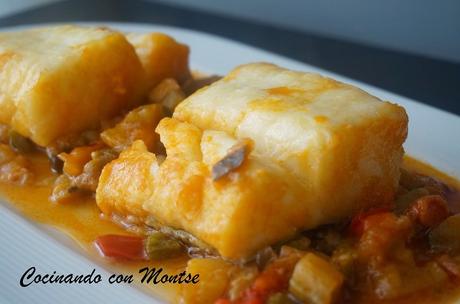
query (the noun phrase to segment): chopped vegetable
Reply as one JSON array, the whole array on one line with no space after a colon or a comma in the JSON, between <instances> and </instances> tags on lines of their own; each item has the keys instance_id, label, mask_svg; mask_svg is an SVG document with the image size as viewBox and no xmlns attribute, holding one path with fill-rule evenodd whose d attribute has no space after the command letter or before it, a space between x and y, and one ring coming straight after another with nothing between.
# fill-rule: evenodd
<instances>
[{"instance_id":1,"label":"chopped vegetable","mask_svg":"<svg viewBox=\"0 0 460 304\"><path fill-rule=\"evenodd\" d=\"M156 230L175 239L180 241L182 243L187 245L187 252L190 256L194 257L213 256L217 256L216 250L212 247L185 230L177 229L167 226L160 224L156 219L149 215L145 221L146 224Z\"/></svg>"},{"instance_id":2,"label":"chopped vegetable","mask_svg":"<svg viewBox=\"0 0 460 304\"><path fill-rule=\"evenodd\" d=\"M242 296L244 291L250 287L258 275L259 273L257 267L253 266L247 266L241 268L237 270L235 275L232 278L232 280L228 289L228 296L231 301L235 301Z\"/></svg>"},{"instance_id":3,"label":"chopped vegetable","mask_svg":"<svg viewBox=\"0 0 460 304\"><path fill-rule=\"evenodd\" d=\"M76 148L69 154L64 155L65 162L68 166L64 168L64 175L61 175L55 182L52 195L51 196L51 200L55 202L65 202L70 198L83 192L94 192L97 187L100 175L104 166L118 156L118 153L112 149L104 148L100 144L94 148L93 146ZM76 173L79 172L79 174L75 176L67 173ZM98 146L99 150L93 150ZM89 154L89 161L86 161ZM83 168L79 167L83 164ZM72 153L75 153L72 157Z\"/></svg>"},{"instance_id":4,"label":"chopped vegetable","mask_svg":"<svg viewBox=\"0 0 460 304\"><path fill-rule=\"evenodd\" d=\"M454 254L460 254L460 214L456 214L447 218L437 227L430 231L429 236L430 243L434 249L447 252Z\"/></svg>"},{"instance_id":5,"label":"chopped vegetable","mask_svg":"<svg viewBox=\"0 0 460 304\"><path fill-rule=\"evenodd\" d=\"M279 257L282 258L280 259L286 258L297 261L298 260L304 256L306 252L303 250L298 249L287 245L283 245L280 249Z\"/></svg>"},{"instance_id":6,"label":"chopped vegetable","mask_svg":"<svg viewBox=\"0 0 460 304\"><path fill-rule=\"evenodd\" d=\"M389 211L389 208L385 207L381 207L383 208L377 208L371 209L367 211L358 213L352 220L350 224L349 229L350 233L354 236L358 236L358 237L362 235L364 231L365 220L370 216L381 213L385 213Z\"/></svg>"},{"instance_id":7,"label":"chopped vegetable","mask_svg":"<svg viewBox=\"0 0 460 304\"><path fill-rule=\"evenodd\" d=\"M5 144L0 144L0 181L17 185L23 185L29 182L32 178L33 174L29 170L29 162L23 155L19 155L9 146Z\"/></svg>"},{"instance_id":8,"label":"chopped vegetable","mask_svg":"<svg viewBox=\"0 0 460 304\"><path fill-rule=\"evenodd\" d=\"M436 226L440 224L449 214L448 208L446 200L439 195L427 195L417 199L407 211L407 213L411 219L426 227L431 228Z\"/></svg>"},{"instance_id":9,"label":"chopped vegetable","mask_svg":"<svg viewBox=\"0 0 460 304\"><path fill-rule=\"evenodd\" d=\"M28 170L28 160L19 156L12 161L7 163L0 166L0 181L9 183L17 185L24 185L28 183L32 178L33 174Z\"/></svg>"},{"instance_id":10,"label":"chopped vegetable","mask_svg":"<svg viewBox=\"0 0 460 304\"><path fill-rule=\"evenodd\" d=\"M289 278L290 278L295 265L304 254L305 253L290 247L292 250L282 250L282 256L270 263L259 275L254 281L252 285L243 293L241 297L233 302L238 303L265 303L270 296L279 292L283 292L287 291L289 284ZM282 247L288 247L287 245Z\"/></svg>"},{"instance_id":11,"label":"chopped vegetable","mask_svg":"<svg viewBox=\"0 0 460 304\"><path fill-rule=\"evenodd\" d=\"M102 148L102 144L98 143L88 146L83 146L74 148L70 153L61 153L57 156L64 162L63 169L64 173L70 176L76 176L80 175L83 171L85 164L91 160L91 154L92 152Z\"/></svg>"},{"instance_id":12,"label":"chopped vegetable","mask_svg":"<svg viewBox=\"0 0 460 304\"><path fill-rule=\"evenodd\" d=\"M329 262L315 253L307 253L296 265L289 283L289 290L295 297L304 302L315 304L327 304L334 303L337 299L340 293L344 280L344 276Z\"/></svg>"},{"instance_id":13,"label":"chopped vegetable","mask_svg":"<svg viewBox=\"0 0 460 304\"><path fill-rule=\"evenodd\" d=\"M66 175L60 175L55 181L50 199L52 202L61 203L66 203L71 201L74 196L79 194L77 192L78 188L74 186L71 179Z\"/></svg>"},{"instance_id":14,"label":"chopped vegetable","mask_svg":"<svg viewBox=\"0 0 460 304\"><path fill-rule=\"evenodd\" d=\"M288 271L288 269L275 267L270 267L263 272L257 277L249 291L245 294L243 299L253 298L257 299L263 303L271 294L286 290L290 274Z\"/></svg>"},{"instance_id":15,"label":"chopped vegetable","mask_svg":"<svg viewBox=\"0 0 460 304\"><path fill-rule=\"evenodd\" d=\"M399 245L404 244L412 232L412 224L408 217L398 217L394 214L390 212L381 212L365 217L362 226L362 231L363 231L358 243L358 252L361 258L366 259L372 258L375 259L379 259L388 255L392 249Z\"/></svg>"},{"instance_id":16,"label":"chopped vegetable","mask_svg":"<svg viewBox=\"0 0 460 304\"><path fill-rule=\"evenodd\" d=\"M146 250L148 257L155 260L159 260L163 259L170 258L177 256L184 252L183 246L176 240L160 232L154 232L148 236L146 243Z\"/></svg>"},{"instance_id":17,"label":"chopped vegetable","mask_svg":"<svg viewBox=\"0 0 460 304\"><path fill-rule=\"evenodd\" d=\"M163 80L150 92L149 97L150 102L155 103L161 104L166 108L168 112L172 114L176 106L185 99L185 95L181 88L175 79L169 78Z\"/></svg>"},{"instance_id":18,"label":"chopped vegetable","mask_svg":"<svg viewBox=\"0 0 460 304\"><path fill-rule=\"evenodd\" d=\"M289 297L287 294L288 293L275 293L269 297L266 303L269 304L289 304L294 303Z\"/></svg>"},{"instance_id":19,"label":"chopped vegetable","mask_svg":"<svg viewBox=\"0 0 460 304\"><path fill-rule=\"evenodd\" d=\"M99 178L104 167L108 163L117 157L118 153L112 149L100 149L102 150L95 151L91 153L91 160L85 164L83 168L83 172L79 175L72 179L73 181L73 185L82 190L93 192L95 192L98 184Z\"/></svg>"},{"instance_id":20,"label":"chopped vegetable","mask_svg":"<svg viewBox=\"0 0 460 304\"><path fill-rule=\"evenodd\" d=\"M114 127L106 130L101 133L101 138L105 144L119 152L132 145L134 141L139 139L143 141L150 151L154 149L157 141L159 140L159 136L154 131L156 126L164 115L161 105L155 104L141 106L131 111L125 116L123 120Z\"/></svg>"},{"instance_id":21,"label":"chopped vegetable","mask_svg":"<svg viewBox=\"0 0 460 304\"><path fill-rule=\"evenodd\" d=\"M250 151L251 143L249 139L245 139L240 141L233 146L228 150L227 155L217 162L212 168L212 179L215 181L223 177L234 170L241 166L247 155Z\"/></svg>"},{"instance_id":22,"label":"chopped vegetable","mask_svg":"<svg viewBox=\"0 0 460 304\"><path fill-rule=\"evenodd\" d=\"M146 257L144 245L144 238L136 236L116 235L104 235L98 237L95 242L96 247L97 247L103 256L117 259L138 260L144 260Z\"/></svg>"},{"instance_id":23,"label":"chopped vegetable","mask_svg":"<svg viewBox=\"0 0 460 304\"><path fill-rule=\"evenodd\" d=\"M424 236L426 229L418 230L412 219L404 215L399 217L389 211L368 216L364 221L363 232L355 248L344 248L342 253L335 251L332 261L346 273L350 280L358 280L360 284L352 283L355 287L361 290L367 289L379 299L393 299L410 294L418 290L439 286L447 277L444 271L426 257L426 250L422 256L412 248L424 248L415 243L418 238Z\"/></svg>"},{"instance_id":24,"label":"chopped vegetable","mask_svg":"<svg viewBox=\"0 0 460 304\"><path fill-rule=\"evenodd\" d=\"M368 264L368 276L372 292L380 299L384 299L388 300L397 298L408 295L417 291L429 289L434 289L445 283L448 277L445 271L433 261L430 261L421 265L417 265L413 258L410 250L401 248L393 249L393 260L382 263L372 263Z\"/></svg>"},{"instance_id":25,"label":"chopped vegetable","mask_svg":"<svg viewBox=\"0 0 460 304\"><path fill-rule=\"evenodd\" d=\"M181 303L201 303L205 304L210 303L214 303L219 297L223 296L228 287L233 271L237 266L232 265L232 264L221 259L199 258L188 260L186 271L188 273L195 274L199 274L199 282L196 284L183 284L181 291L182 300Z\"/></svg>"},{"instance_id":26,"label":"chopped vegetable","mask_svg":"<svg viewBox=\"0 0 460 304\"><path fill-rule=\"evenodd\" d=\"M342 242L334 251L331 257L331 261L343 274L350 277L355 269L355 265L357 258L357 253L351 242Z\"/></svg>"},{"instance_id":27,"label":"chopped vegetable","mask_svg":"<svg viewBox=\"0 0 460 304\"><path fill-rule=\"evenodd\" d=\"M27 153L31 152L35 149L35 145L31 140L12 130L9 133L9 143L12 148L16 151L20 153Z\"/></svg>"}]
</instances>

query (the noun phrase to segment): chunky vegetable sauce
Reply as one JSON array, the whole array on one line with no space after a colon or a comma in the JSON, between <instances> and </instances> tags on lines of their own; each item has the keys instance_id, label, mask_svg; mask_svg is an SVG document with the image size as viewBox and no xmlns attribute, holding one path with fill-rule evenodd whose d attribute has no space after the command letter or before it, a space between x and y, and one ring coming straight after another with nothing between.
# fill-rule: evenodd
<instances>
[{"instance_id":1,"label":"chunky vegetable sauce","mask_svg":"<svg viewBox=\"0 0 460 304\"><path fill-rule=\"evenodd\" d=\"M207 294L198 295L212 302L214 297L220 303L288 303L297 285L302 290L302 268L299 261L305 258L305 252L313 252L327 265L333 265L330 275L344 281L336 301L347 303L434 303L454 301L458 295L460 237L458 233L460 226L459 216L455 215L460 206L459 193L452 187L459 186L457 182L432 168L410 158L405 158L405 171L402 176L400 191L393 207L364 211L346 223L319 228L301 235L297 238L259 253L255 261L243 266L235 265L216 259L203 259L199 262L189 263L201 277L200 284ZM109 220L100 217L100 213L91 196L80 195L65 203L53 203L48 200L56 175L50 172L48 161L42 153L33 153L26 156L29 161L29 172L37 182L15 185L3 180L0 186L1 194L25 215L41 223L51 225L73 237L94 258L110 268L135 273L145 265L160 266L173 272L184 269L189 258L177 242L172 247L178 249L170 259L164 259L159 248L153 246L153 256L148 261L144 254L144 231L130 232ZM106 251L115 250L115 259L101 261L93 241L105 235L131 235L131 240L123 246ZM178 301L181 297L191 300L199 296L179 285L156 285L153 292L169 301ZM219 274L222 286L218 286L212 273ZM416 171L436 178L410 173ZM316 273L315 278L321 278L321 274ZM306 262L305 269L312 269ZM320 272L328 267L320 267ZM108 245L115 246L109 240Z\"/></svg>"},{"instance_id":2,"label":"chunky vegetable sauce","mask_svg":"<svg viewBox=\"0 0 460 304\"><path fill-rule=\"evenodd\" d=\"M135 218L103 218L94 200L94 195L102 169L136 140L142 140L147 148L160 159L165 157L164 149L151 129L162 118L170 115L176 105L187 95L173 79L166 79L152 91L153 102L139 107L122 116L105 123L103 130L86 132L77 136L63 139L46 148L39 148L22 136L0 125L0 193L27 216L41 223L51 225L73 237L96 260L105 266L135 274L145 266L163 267L166 272L177 273L183 270L200 275L200 283L191 286L168 284L154 286L154 292L170 302L201 303L295 303L299 302L319 304L340 303L435 303L453 301L460 296L460 195L458 182L428 166L406 156L397 195L393 203L382 207L362 211L342 222L299 233L293 238L259 251L253 259L239 263L222 260L213 248L186 232L163 226L156 222L142 223ZM240 166L251 145L243 141L233 147L228 155L213 167L213 179L218 179Z\"/></svg>"}]
</instances>

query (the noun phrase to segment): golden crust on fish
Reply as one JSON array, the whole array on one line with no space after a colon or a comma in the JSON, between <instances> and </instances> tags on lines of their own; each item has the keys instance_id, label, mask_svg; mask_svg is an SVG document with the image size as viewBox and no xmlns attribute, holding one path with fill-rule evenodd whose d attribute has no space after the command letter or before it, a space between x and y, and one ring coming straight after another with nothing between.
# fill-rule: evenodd
<instances>
[{"instance_id":1,"label":"golden crust on fish","mask_svg":"<svg viewBox=\"0 0 460 304\"><path fill-rule=\"evenodd\" d=\"M98 187L96 197L99 208L106 214L135 215L141 219L146 218L147 212L142 208L143 203L149 199L153 190L153 181L152 166L157 166L156 158L153 153L148 152L147 148L141 140L134 142L132 146L120 154L119 158L113 161L105 166L99 179L99 184L104 186Z\"/></svg>"},{"instance_id":2,"label":"golden crust on fish","mask_svg":"<svg viewBox=\"0 0 460 304\"><path fill-rule=\"evenodd\" d=\"M216 248L223 257L233 259L247 258L264 247L293 236L296 232L344 219L360 209L390 202L396 190L403 151L401 147L407 132L407 116L401 107L382 101L356 88L317 75L294 72L265 64L253 64L238 68L223 79L191 96L178 106L173 118L164 118L156 128L168 154L166 160L152 169L145 178L151 180L152 193L142 204L142 209L160 223L187 231ZM244 139L253 141L253 149L241 165L219 179L213 179L211 172L214 165L225 157L229 150ZM110 174L103 172L107 179L100 182L98 190L98 204L104 199L103 190L110 185L110 179L120 180L125 171L112 169ZM135 166L127 159L124 166Z\"/></svg>"},{"instance_id":3,"label":"golden crust on fish","mask_svg":"<svg viewBox=\"0 0 460 304\"><path fill-rule=\"evenodd\" d=\"M190 77L190 73L188 64L189 50L188 46L178 42L171 37L162 33L129 33L126 37L130 43L134 46L137 54L146 72L147 82L147 87L152 88L162 80L168 78L173 78L181 84Z\"/></svg>"},{"instance_id":4,"label":"golden crust on fish","mask_svg":"<svg viewBox=\"0 0 460 304\"><path fill-rule=\"evenodd\" d=\"M160 165L151 164L149 160L154 158L152 153L143 150L144 158L137 152L124 155L104 168L97 191L97 203L106 214L115 213L129 215L133 210L139 211L139 205L131 209L132 196L131 191L138 186L123 187L122 183L138 184L149 181L152 193L148 198L138 197L134 201L143 203L143 209L158 222L174 228L186 230L217 249L222 256L233 259L248 257L261 248L295 233L295 228L291 223L301 224L303 220L296 209L289 207L297 204L299 196L294 184L286 180L279 169L264 165L258 159L251 156L238 168L225 177L216 182L211 179L212 160L225 156L225 151L238 141L222 132L201 132L195 126L165 117L160 123L157 129L162 140L169 137L166 147L168 156ZM200 150L199 154L192 153L195 159L184 157L188 145L189 151ZM200 153L205 153L207 158L203 159ZM150 167L150 171L141 168ZM266 189L271 189L269 196Z\"/></svg>"},{"instance_id":5,"label":"golden crust on fish","mask_svg":"<svg viewBox=\"0 0 460 304\"><path fill-rule=\"evenodd\" d=\"M145 91L145 73L134 49L122 34L103 28L88 28L73 26L59 26L46 28L0 34L0 104L2 108L0 115L0 122L7 124L23 135L44 146L61 136L71 133L76 133L89 128L97 128L101 120L109 118L127 108L131 108L139 103Z\"/></svg>"},{"instance_id":6,"label":"golden crust on fish","mask_svg":"<svg viewBox=\"0 0 460 304\"><path fill-rule=\"evenodd\" d=\"M407 135L407 115L402 107L381 100L359 89L316 74L291 71L270 64L258 63L239 66L223 79L197 92L182 102L175 110L174 118L191 123L204 130L210 129L227 132L237 138L251 138L255 144L255 153L285 169L286 176L292 176L303 185L306 195L305 204L315 204L325 216L323 222L332 221L350 215L352 211L372 204L390 202L396 189L403 152L402 145Z\"/></svg>"}]
</instances>

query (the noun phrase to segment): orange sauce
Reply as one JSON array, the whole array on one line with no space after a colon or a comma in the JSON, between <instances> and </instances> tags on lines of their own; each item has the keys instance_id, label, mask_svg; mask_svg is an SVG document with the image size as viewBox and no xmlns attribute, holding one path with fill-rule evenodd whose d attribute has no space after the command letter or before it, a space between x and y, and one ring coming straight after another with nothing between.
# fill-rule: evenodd
<instances>
[{"instance_id":1,"label":"orange sauce","mask_svg":"<svg viewBox=\"0 0 460 304\"><path fill-rule=\"evenodd\" d=\"M140 282L142 275L138 274L139 270L145 267L163 267L163 273L176 274L184 270L187 262L187 257L181 257L165 261L156 262L150 261L132 262L128 261L118 262L101 258L92 242L99 236L105 234L130 234L125 229L111 221L102 217L93 197L82 196L75 200L65 204L51 203L48 198L51 194L53 182L57 176L50 172L47 158L42 154L31 155L32 170L36 182L25 186L17 186L0 182L0 196L7 201L24 216L36 222L54 227L70 237L78 243L89 257L100 266L114 273L133 274L136 282ZM177 301L180 285L168 284L139 284L135 286L168 302Z\"/></svg>"},{"instance_id":2,"label":"orange sauce","mask_svg":"<svg viewBox=\"0 0 460 304\"><path fill-rule=\"evenodd\" d=\"M36 182L25 186L15 186L0 183L0 196L9 202L26 217L43 224L52 226L68 235L77 242L96 263L114 273L137 274L140 269L146 266L151 267L162 267L167 274L175 274L185 269L187 257L181 257L170 260L158 262L118 262L110 261L100 258L93 244L94 239L99 235L108 234L130 234L126 230L107 219L101 217L100 212L93 198L86 197L64 204L51 203L48 198L51 193L53 181L57 177L50 172L47 158L41 154L31 155L32 169ZM460 183L455 179L441 172L430 166L410 157L405 157L404 167L428 175L435 177L449 185L459 187ZM433 303L444 302L448 299L452 300L460 295L458 290L443 290L442 294L427 293L423 292L398 301L397 303ZM136 286L169 302L177 302L180 285L166 284L150 285L144 284ZM138 283L141 276L137 275Z\"/></svg>"}]
</instances>

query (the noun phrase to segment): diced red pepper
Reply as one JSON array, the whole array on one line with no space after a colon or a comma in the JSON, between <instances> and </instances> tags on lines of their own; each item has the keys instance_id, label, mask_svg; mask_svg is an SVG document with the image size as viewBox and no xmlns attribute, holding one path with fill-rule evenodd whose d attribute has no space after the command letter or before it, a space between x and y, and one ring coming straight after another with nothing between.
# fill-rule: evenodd
<instances>
[{"instance_id":1,"label":"diced red pepper","mask_svg":"<svg viewBox=\"0 0 460 304\"><path fill-rule=\"evenodd\" d=\"M236 302L239 304L264 304L266 301L268 297L268 294L261 294L251 289L247 291L242 299L239 299L241 300Z\"/></svg>"},{"instance_id":2,"label":"diced red pepper","mask_svg":"<svg viewBox=\"0 0 460 304\"><path fill-rule=\"evenodd\" d=\"M287 290L291 274L296 263L300 257L294 256L288 256L276 260L267 266L265 270L259 275L248 289L244 291L240 298L232 302L228 299L222 298L216 301L215 304L264 304L271 295L278 292Z\"/></svg>"},{"instance_id":3,"label":"diced red pepper","mask_svg":"<svg viewBox=\"0 0 460 304\"><path fill-rule=\"evenodd\" d=\"M130 260L142 260L146 259L146 256L144 242L144 238L137 236L115 235L104 235L99 237L95 240L95 244L103 256L117 259Z\"/></svg>"},{"instance_id":4,"label":"diced red pepper","mask_svg":"<svg viewBox=\"0 0 460 304\"><path fill-rule=\"evenodd\" d=\"M431 228L436 226L446 219L449 215L448 205L446 201L442 196L438 195L428 195L419 198L413 203L406 213L412 220L426 227Z\"/></svg>"},{"instance_id":5,"label":"diced red pepper","mask_svg":"<svg viewBox=\"0 0 460 304\"><path fill-rule=\"evenodd\" d=\"M391 209L387 206L383 206L385 207L375 208L365 211L363 211L354 216L350 224L349 229L349 233L354 236L359 237L363 234L365 226L365 221L369 216L376 215L376 214L389 212Z\"/></svg>"}]
</instances>

